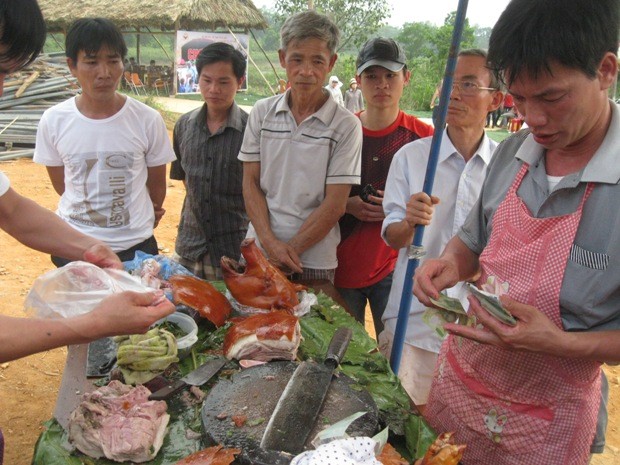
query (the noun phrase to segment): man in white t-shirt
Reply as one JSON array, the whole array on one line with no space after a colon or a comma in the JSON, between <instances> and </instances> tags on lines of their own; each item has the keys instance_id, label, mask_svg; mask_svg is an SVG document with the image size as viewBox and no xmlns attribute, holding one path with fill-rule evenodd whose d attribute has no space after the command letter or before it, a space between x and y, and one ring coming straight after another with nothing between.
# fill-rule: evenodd
<instances>
[{"instance_id":1,"label":"man in white t-shirt","mask_svg":"<svg viewBox=\"0 0 620 465\"><path fill-rule=\"evenodd\" d=\"M34 161L46 166L53 186L61 197L57 213L74 228L107 243L123 261L132 260L137 249L155 255L159 251L152 231L164 213L163 204L166 192L166 164L175 159L164 122L158 112L139 102L116 91L123 73L123 62L127 49L121 32L114 24L104 18L84 18L73 23L66 36L67 65L82 87L81 94L51 108L44 113L38 129ZM59 267L69 262L66 258L53 256L52 261Z\"/></svg>"}]
</instances>

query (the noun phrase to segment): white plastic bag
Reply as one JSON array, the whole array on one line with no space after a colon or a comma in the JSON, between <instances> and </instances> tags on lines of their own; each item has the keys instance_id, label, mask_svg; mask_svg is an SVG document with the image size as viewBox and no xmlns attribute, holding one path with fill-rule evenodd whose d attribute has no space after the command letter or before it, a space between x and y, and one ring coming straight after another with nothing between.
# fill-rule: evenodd
<instances>
[{"instance_id":1,"label":"white plastic bag","mask_svg":"<svg viewBox=\"0 0 620 465\"><path fill-rule=\"evenodd\" d=\"M46 318L70 317L88 313L106 297L114 293L125 291L148 292L152 290L141 283L139 278L134 277L124 271L113 269L103 269L93 264L81 261L76 261L46 273L36 279L28 295L25 300L24 307L27 312L34 313L39 317Z\"/></svg>"}]
</instances>

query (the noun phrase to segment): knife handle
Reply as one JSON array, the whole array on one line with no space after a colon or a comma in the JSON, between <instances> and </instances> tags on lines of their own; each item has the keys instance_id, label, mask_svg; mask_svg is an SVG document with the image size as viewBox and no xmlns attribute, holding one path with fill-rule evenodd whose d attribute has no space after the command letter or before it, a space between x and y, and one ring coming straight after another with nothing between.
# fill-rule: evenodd
<instances>
[{"instance_id":1,"label":"knife handle","mask_svg":"<svg viewBox=\"0 0 620 465\"><path fill-rule=\"evenodd\" d=\"M352 337L352 330L347 327L341 327L336 330L330 342L325 360L325 364L330 363L334 368L338 366L343 358L348 347L348 345Z\"/></svg>"},{"instance_id":2,"label":"knife handle","mask_svg":"<svg viewBox=\"0 0 620 465\"><path fill-rule=\"evenodd\" d=\"M167 399L180 389L181 389L188 384L180 378L172 383L167 385L153 393L149 396L148 400L163 400Z\"/></svg>"}]
</instances>

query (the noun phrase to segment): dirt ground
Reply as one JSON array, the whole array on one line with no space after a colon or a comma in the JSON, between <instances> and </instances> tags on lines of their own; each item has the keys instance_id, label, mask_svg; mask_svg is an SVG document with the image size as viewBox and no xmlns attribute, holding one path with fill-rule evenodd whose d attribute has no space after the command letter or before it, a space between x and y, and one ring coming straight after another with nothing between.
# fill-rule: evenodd
<instances>
[{"instance_id":1,"label":"dirt ground","mask_svg":"<svg viewBox=\"0 0 620 465\"><path fill-rule=\"evenodd\" d=\"M34 444L42 429L41 423L50 418L54 407L66 355L66 348L61 348L0 365L0 424L5 434L5 465L30 465ZM48 256L28 249L0 230L0 248L2 255L0 261L0 312L7 315L23 316L23 301L34 279L45 272L53 268ZM54 210L59 199L50 184L45 169L29 160L21 160L0 163L0 169L8 175L14 188L20 193L36 201L44 207ZM605 367L610 383L609 425L607 433L607 447L605 453L594 458L592 463L596 465L620 465L620 367ZM167 198L164 206L167 212L156 231L156 236L164 253L173 252L179 215L184 195L183 183L169 180Z\"/></svg>"}]
</instances>

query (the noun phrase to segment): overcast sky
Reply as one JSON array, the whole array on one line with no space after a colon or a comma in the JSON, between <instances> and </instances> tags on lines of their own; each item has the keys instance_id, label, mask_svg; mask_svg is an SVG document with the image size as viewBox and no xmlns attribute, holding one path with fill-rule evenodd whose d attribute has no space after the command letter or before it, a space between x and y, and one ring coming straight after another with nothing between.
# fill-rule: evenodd
<instances>
[{"instance_id":1,"label":"overcast sky","mask_svg":"<svg viewBox=\"0 0 620 465\"><path fill-rule=\"evenodd\" d=\"M458 0L388 0L388 3L393 7L392 16L387 23L394 26L401 26L406 22L423 22L427 21L437 25L443 24L445 18L448 13L457 9L458 5ZM492 27L510 0L469 0L467 11L467 15L470 25L477 25L483 27ZM259 7L265 6L271 8L275 4L275 0L253 0L254 4Z\"/></svg>"}]
</instances>

